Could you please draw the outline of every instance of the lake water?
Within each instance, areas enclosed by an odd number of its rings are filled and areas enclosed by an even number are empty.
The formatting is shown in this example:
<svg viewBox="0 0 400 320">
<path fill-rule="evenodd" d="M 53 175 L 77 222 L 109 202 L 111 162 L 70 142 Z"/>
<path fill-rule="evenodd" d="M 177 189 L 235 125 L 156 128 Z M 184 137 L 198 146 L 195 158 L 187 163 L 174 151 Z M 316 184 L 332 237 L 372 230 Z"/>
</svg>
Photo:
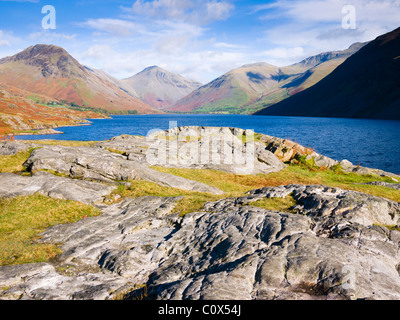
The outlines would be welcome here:
<svg viewBox="0 0 400 320">
<path fill-rule="evenodd" d="M 164 130 L 169 128 L 170 121 L 176 121 L 178 126 L 211 126 L 234 127 L 254 130 L 255 132 L 293 140 L 305 146 L 310 146 L 318 153 L 340 161 L 346 159 L 357 165 L 380 169 L 390 172 L 400 174 L 400 121 L 353 119 L 291 117 L 267 116 L 225 115 L 182 115 L 169 114 L 165 115 L 143 115 L 115 116 L 111 119 L 100 119 L 92 120 L 92 126 L 67 127 L 59 128 L 65 134 L 53 135 L 19 136 L 18 139 L 45 139 L 68 140 L 99 141 L 106 140 L 122 134 L 141 135 L 145 136 L 151 129 L 160 129 Z"/>
</svg>

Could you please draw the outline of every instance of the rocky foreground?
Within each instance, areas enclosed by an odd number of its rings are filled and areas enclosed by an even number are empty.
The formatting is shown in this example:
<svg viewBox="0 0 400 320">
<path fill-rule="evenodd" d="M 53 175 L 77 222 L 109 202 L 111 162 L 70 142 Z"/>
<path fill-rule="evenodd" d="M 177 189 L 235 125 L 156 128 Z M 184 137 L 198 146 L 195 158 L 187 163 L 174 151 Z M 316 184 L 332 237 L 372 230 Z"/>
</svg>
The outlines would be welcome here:
<svg viewBox="0 0 400 320">
<path fill-rule="evenodd" d="M 128 198 L 108 206 L 103 200 L 120 184 L 126 184 L 135 179 L 151 181 L 164 186 L 223 195 L 223 191 L 201 183 L 154 170 L 148 164 L 184 168 L 204 168 L 239 173 L 246 165 L 236 161 L 203 162 L 192 157 L 197 154 L 207 155 L 212 159 L 226 159 L 230 153 L 243 156 L 252 153 L 251 174 L 276 172 L 285 168 L 287 163 L 303 157 L 318 166 L 332 167 L 340 164 L 343 170 L 389 176 L 396 180 L 400 177 L 383 171 L 354 166 L 347 161 L 338 162 L 318 154 L 293 142 L 263 135 L 256 135 L 254 140 L 235 140 L 239 136 L 249 136 L 249 132 L 231 128 L 181 127 L 163 133 L 170 139 L 147 139 L 143 137 L 123 136 L 89 147 L 41 146 L 34 150 L 24 165 L 32 175 L 25 176 L 9 173 L 0 174 L 0 198 L 39 193 L 56 198 L 75 200 L 96 206 L 103 211 L 99 217 L 86 218 L 76 223 L 51 227 L 41 235 L 40 242 L 61 244 L 62 254 L 51 262 L 45 263 L 0 267 L 0 299 L 7 299 L 217 299 L 400 299 L 400 231 L 385 226 L 399 226 L 400 204 L 390 200 L 358 192 L 319 185 L 290 185 L 252 190 L 242 197 L 228 198 L 206 203 L 201 211 L 188 213 L 183 217 L 173 210 L 180 197 L 150 197 Z M 251 205 L 262 199 L 285 198 L 291 195 L 297 204 L 288 212 L 271 211 Z M 0 154 L 11 154 L 36 145 L 19 142 L 5 142 L 0 145 Z M 225 137 L 224 142 L 208 144 L 196 137 L 206 131 Z M 187 137 L 166 144 L 174 136 Z M 399 184 L 390 184 L 394 188 L 399 188 Z M 188 152 L 174 152 L 183 149 Z"/>
</svg>

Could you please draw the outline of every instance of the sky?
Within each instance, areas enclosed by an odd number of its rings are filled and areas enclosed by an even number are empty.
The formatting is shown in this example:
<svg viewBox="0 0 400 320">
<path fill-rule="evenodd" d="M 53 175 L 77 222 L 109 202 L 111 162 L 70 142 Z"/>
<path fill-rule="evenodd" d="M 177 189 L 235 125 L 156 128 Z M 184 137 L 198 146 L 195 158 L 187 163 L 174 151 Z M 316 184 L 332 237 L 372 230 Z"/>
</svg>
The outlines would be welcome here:
<svg viewBox="0 0 400 320">
<path fill-rule="evenodd" d="M 34 44 L 51 44 L 63 47 L 81 63 L 91 68 L 101 69 L 118 79 L 128 78 L 153 64 L 204 84 L 233 69 L 249 63 L 264 62 L 279 66 L 286 66 L 300 61 L 305 58 L 322 52 L 347 49 L 352 43 L 369 41 L 400 26 L 400 0 L 271 0 L 265 1 L 243 0 L 49 0 L 0 0 L 0 57 L 13 55 Z M 44 9 L 48 4 L 54 8 L 55 15 L 48 15 L 52 12 Z M 56 24 L 49 29 L 49 21 Z"/>
</svg>

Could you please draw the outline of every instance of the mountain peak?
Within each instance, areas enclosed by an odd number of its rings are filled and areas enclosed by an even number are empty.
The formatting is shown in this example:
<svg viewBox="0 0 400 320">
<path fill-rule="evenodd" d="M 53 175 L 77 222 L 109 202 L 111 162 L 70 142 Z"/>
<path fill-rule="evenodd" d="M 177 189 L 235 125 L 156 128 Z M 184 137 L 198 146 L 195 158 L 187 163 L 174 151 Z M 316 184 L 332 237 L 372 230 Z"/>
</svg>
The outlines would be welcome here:
<svg viewBox="0 0 400 320">
<path fill-rule="evenodd" d="M 0 60 L 0 83 L 21 88 L 34 94 L 46 95 L 49 101 L 59 101 L 63 100 L 69 103 L 73 103 L 111 111 L 129 111 L 134 110 L 140 113 L 153 113 L 157 111 L 140 100 L 132 93 L 125 89 L 122 83 L 103 72 L 83 66 L 64 49 L 55 45 L 38 44 L 27 48 L 21 52 L 13 56 L 4 58 Z"/>
<path fill-rule="evenodd" d="M 10 58 L 15 61 L 24 60 L 26 61 L 33 60 L 40 58 L 53 56 L 57 55 L 58 56 L 67 56 L 72 58 L 66 50 L 60 47 L 54 45 L 38 44 L 37 45 L 31 46 L 19 53 Z"/>
<path fill-rule="evenodd" d="M 38 45 L 31 46 L 19 53 L 13 56 L 2 59 L 0 63 L 13 62 L 33 66 L 40 68 L 43 77 L 58 76 L 65 78 L 75 77 L 76 76 L 80 77 L 84 68 L 64 49 L 55 45 L 37 44 Z"/>
<path fill-rule="evenodd" d="M 151 66 L 150 66 L 144 69 L 143 71 L 146 70 L 161 69 L 159 66 L 155 65 Z"/>
<path fill-rule="evenodd" d="M 162 109 L 170 105 L 193 91 L 203 84 L 193 81 L 182 76 L 154 65 L 146 68 L 132 77 L 123 80 L 124 83 L 131 89 L 136 92 L 143 101 L 156 108 Z"/>
<path fill-rule="evenodd" d="M 272 67 L 276 68 L 276 66 L 270 64 L 265 62 L 254 62 L 256 63 L 252 63 L 246 64 L 241 66 L 240 68 L 244 68 L 257 67 Z"/>
</svg>

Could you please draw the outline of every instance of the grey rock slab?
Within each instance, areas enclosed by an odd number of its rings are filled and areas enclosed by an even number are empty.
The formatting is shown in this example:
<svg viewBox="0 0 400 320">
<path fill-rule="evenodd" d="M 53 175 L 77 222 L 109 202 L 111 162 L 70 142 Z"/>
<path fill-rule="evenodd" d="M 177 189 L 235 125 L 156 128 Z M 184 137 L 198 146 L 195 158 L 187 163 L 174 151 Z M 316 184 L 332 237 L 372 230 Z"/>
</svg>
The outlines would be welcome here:
<svg viewBox="0 0 400 320">
<path fill-rule="evenodd" d="M 400 184 L 398 183 L 391 183 L 379 181 L 375 181 L 377 182 L 364 183 L 370 185 L 372 185 L 381 186 L 397 190 L 400 190 Z"/>
<path fill-rule="evenodd" d="M 207 213 L 194 213 L 186 216 L 181 227 L 165 245 L 170 257 L 149 277 L 148 290 L 151 299 L 350 299 L 358 298 L 400 299 L 400 279 L 398 271 L 399 248 L 397 240 L 391 240 L 389 229 L 375 227 L 373 223 L 394 223 L 398 220 L 400 212 L 398 203 L 358 193 L 318 186 L 291 185 L 287 187 L 267 188 L 251 192 L 248 199 L 250 207 L 243 206 L 245 199 L 225 199 L 206 205 Z M 256 195 L 260 198 L 277 196 L 284 197 L 292 192 L 298 201 L 301 214 L 287 214 L 251 207 Z"/>
<path fill-rule="evenodd" d="M 94 182 L 85 181 L 74 179 L 55 176 L 46 172 L 37 172 L 32 177 L 28 176 L 22 176 L 10 173 L 0 173 L 0 197 L 8 197 L 32 195 L 32 194 L 39 193 L 53 198 L 79 201 L 88 204 L 101 204 L 103 201 L 105 196 L 111 193 L 116 187 Z"/>
<path fill-rule="evenodd" d="M 126 290 L 132 290 L 133 286 L 129 286 L 126 280 L 111 274 L 107 274 L 99 272 L 87 271 L 73 276 L 60 272 L 59 268 L 47 263 L 40 263 L 38 264 L 32 264 L 12 266 L 0 267 L 0 284 L 4 289 L 0 290 L 0 299 L 15 300 L 102 300 L 111 299 L 120 292 Z"/>
<path fill-rule="evenodd" d="M 47 243 L 61 243 L 63 253 L 51 264 L 0 268 L 0 297 L 12 299 L 21 294 L 29 298 L 56 299 L 60 297 L 86 299 L 104 299 L 113 296 L 104 292 L 126 292 L 125 297 L 136 299 L 144 293 L 134 287 L 142 284 L 146 285 L 147 299 L 205 299 L 209 300 L 298 299 L 400 299 L 399 251 L 400 233 L 385 226 L 398 224 L 400 213 L 400 203 L 357 192 L 322 186 L 293 185 L 263 188 L 251 191 L 241 198 L 229 198 L 207 203 L 202 210 L 181 217 L 173 210 L 179 198 L 144 197 L 126 200 L 108 207 L 101 216 L 84 219 L 74 224 L 55 226 L 43 233 L 41 241 Z M 289 196 L 296 200 L 297 214 L 273 211 L 251 206 L 254 200 Z M 70 266 L 74 272 L 69 280 L 64 280 L 60 266 Z"/>
<path fill-rule="evenodd" d="M 165 252 L 158 253 L 158 247 L 175 229 L 174 223 L 180 217 L 170 214 L 179 198 L 142 197 L 135 199 L 128 199 L 120 203 L 108 207 L 101 216 L 88 218 L 73 224 L 57 225 L 50 228 L 41 235 L 40 243 L 61 243 L 62 254 L 50 263 L 34 264 L 0 267 L 0 299 L 20 299 L 71 300 L 75 299 L 94 300 L 112 299 L 118 292 L 122 294 L 133 290 L 136 285 L 144 283 L 147 279 L 148 274 L 154 270 L 165 256 Z"/>
<path fill-rule="evenodd" d="M 139 179 L 154 182 L 161 185 L 180 189 L 218 194 L 224 193 L 217 188 L 206 185 L 202 183 L 165 173 L 159 172 L 150 168 L 144 164 L 137 161 L 130 161 L 125 156 L 111 152 L 99 147 L 82 147 L 76 148 L 70 147 L 52 146 L 50 147 L 44 147 L 33 151 L 30 158 L 24 164 L 30 171 L 34 172 L 40 170 L 51 170 L 68 175 L 73 178 L 76 178 L 106 182 L 115 182 Z"/>
<path fill-rule="evenodd" d="M 0 155 L 13 155 L 20 152 L 29 150 L 31 148 L 39 147 L 39 145 L 38 144 L 19 142 L 21 141 L 0 141 Z"/>
</svg>

